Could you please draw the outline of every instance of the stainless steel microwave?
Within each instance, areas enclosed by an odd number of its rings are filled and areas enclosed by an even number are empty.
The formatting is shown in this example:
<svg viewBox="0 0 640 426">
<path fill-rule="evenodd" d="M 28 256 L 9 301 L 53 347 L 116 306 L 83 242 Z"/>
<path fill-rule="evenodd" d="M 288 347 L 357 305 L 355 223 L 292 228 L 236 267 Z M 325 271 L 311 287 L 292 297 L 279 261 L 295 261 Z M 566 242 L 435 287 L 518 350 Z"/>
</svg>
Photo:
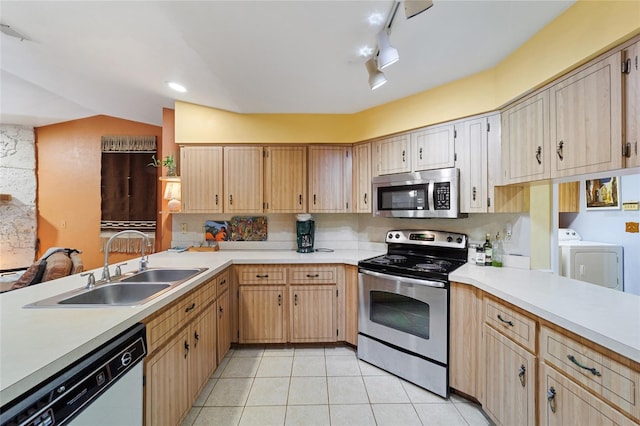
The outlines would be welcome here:
<svg viewBox="0 0 640 426">
<path fill-rule="evenodd" d="M 435 170 L 379 176 L 373 178 L 373 203 L 374 217 L 419 218 L 455 218 L 466 217 L 466 214 L 461 214 L 459 208 L 459 170 L 455 168 L 449 168 Z"/>
</svg>

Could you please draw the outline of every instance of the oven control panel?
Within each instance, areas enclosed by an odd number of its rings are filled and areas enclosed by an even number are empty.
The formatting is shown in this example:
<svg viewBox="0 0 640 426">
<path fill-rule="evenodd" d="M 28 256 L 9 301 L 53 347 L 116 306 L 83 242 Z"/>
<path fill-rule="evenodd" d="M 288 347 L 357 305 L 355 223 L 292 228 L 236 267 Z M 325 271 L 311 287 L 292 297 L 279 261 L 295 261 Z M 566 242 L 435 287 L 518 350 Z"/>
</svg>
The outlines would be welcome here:
<svg viewBox="0 0 640 426">
<path fill-rule="evenodd" d="M 454 233 L 443 231 L 417 230 L 393 230 L 387 232 L 385 243 L 415 244 L 422 245 L 432 245 L 445 247 L 462 248 L 467 248 L 467 236 L 464 234 Z"/>
</svg>

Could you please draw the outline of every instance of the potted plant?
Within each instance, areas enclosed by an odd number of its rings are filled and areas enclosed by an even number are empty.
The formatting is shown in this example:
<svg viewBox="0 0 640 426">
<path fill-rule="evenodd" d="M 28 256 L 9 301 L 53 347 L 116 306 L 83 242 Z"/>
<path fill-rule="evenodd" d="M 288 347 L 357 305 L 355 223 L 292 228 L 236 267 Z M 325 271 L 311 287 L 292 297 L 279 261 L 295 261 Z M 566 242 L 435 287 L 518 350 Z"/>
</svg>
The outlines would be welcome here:
<svg viewBox="0 0 640 426">
<path fill-rule="evenodd" d="M 164 157 L 163 161 L 157 160 L 154 154 L 152 157 L 153 161 L 146 166 L 160 167 L 159 166 L 167 167 L 167 176 L 176 176 L 176 165 L 175 160 L 173 155 L 169 155 Z"/>
</svg>

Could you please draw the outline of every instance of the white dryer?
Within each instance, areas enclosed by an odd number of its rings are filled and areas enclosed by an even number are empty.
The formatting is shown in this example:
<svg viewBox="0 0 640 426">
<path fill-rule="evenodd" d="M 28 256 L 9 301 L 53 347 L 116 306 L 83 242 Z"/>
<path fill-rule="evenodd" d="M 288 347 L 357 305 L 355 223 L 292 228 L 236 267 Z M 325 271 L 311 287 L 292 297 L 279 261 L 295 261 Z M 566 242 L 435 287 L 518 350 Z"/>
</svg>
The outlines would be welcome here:
<svg viewBox="0 0 640 426">
<path fill-rule="evenodd" d="M 566 277 L 599 285 L 613 289 L 623 291 L 623 246 L 606 243 L 583 241 L 578 233 L 571 229 L 559 229 L 560 274 Z"/>
</svg>

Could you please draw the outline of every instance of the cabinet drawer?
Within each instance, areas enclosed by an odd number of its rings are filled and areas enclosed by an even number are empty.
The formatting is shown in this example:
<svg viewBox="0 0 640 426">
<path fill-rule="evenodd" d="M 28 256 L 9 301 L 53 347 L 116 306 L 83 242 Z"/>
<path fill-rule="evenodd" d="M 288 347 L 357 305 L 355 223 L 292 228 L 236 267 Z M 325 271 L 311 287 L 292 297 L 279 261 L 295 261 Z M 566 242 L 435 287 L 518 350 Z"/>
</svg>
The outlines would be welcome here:
<svg viewBox="0 0 640 426">
<path fill-rule="evenodd" d="M 180 316 L 178 306 L 172 306 L 156 315 L 146 323 L 147 335 L 147 343 L 149 355 L 152 353 L 158 348 L 164 344 L 178 328 L 180 321 Z"/>
<path fill-rule="evenodd" d="M 238 285 L 251 285 L 255 284 L 259 285 L 264 284 L 286 284 L 286 268 L 275 266 L 240 266 L 238 269 Z"/>
<path fill-rule="evenodd" d="M 317 266 L 319 267 L 290 267 L 289 272 L 289 280 L 290 284 L 335 284 L 337 281 L 337 267 Z"/>
<path fill-rule="evenodd" d="M 216 294 L 216 298 L 229 288 L 230 280 L 230 275 L 228 269 L 220 274 L 216 277 L 216 288 L 217 286 Z"/>
<path fill-rule="evenodd" d="M 516 311 L 504 304 L 492 298 L 486 297 L 484 301 L 485 322 L 499 331 L 531 352 L 535 354 L 535 339 L 536 321 L 529 317 Z"/>
<path fill-rule="evenodd" d="M 542 326 L 540 336 L 540 350 L 541 356 L 547 364 L 553 365 L 575 381 L 598 393 L 607 401 L 635 417 L 640 419 L 640 404 L 638 392 L 640 385 L 640 372 L 618 362 L 584 344 L 547 327 Z"/>
</svg>

